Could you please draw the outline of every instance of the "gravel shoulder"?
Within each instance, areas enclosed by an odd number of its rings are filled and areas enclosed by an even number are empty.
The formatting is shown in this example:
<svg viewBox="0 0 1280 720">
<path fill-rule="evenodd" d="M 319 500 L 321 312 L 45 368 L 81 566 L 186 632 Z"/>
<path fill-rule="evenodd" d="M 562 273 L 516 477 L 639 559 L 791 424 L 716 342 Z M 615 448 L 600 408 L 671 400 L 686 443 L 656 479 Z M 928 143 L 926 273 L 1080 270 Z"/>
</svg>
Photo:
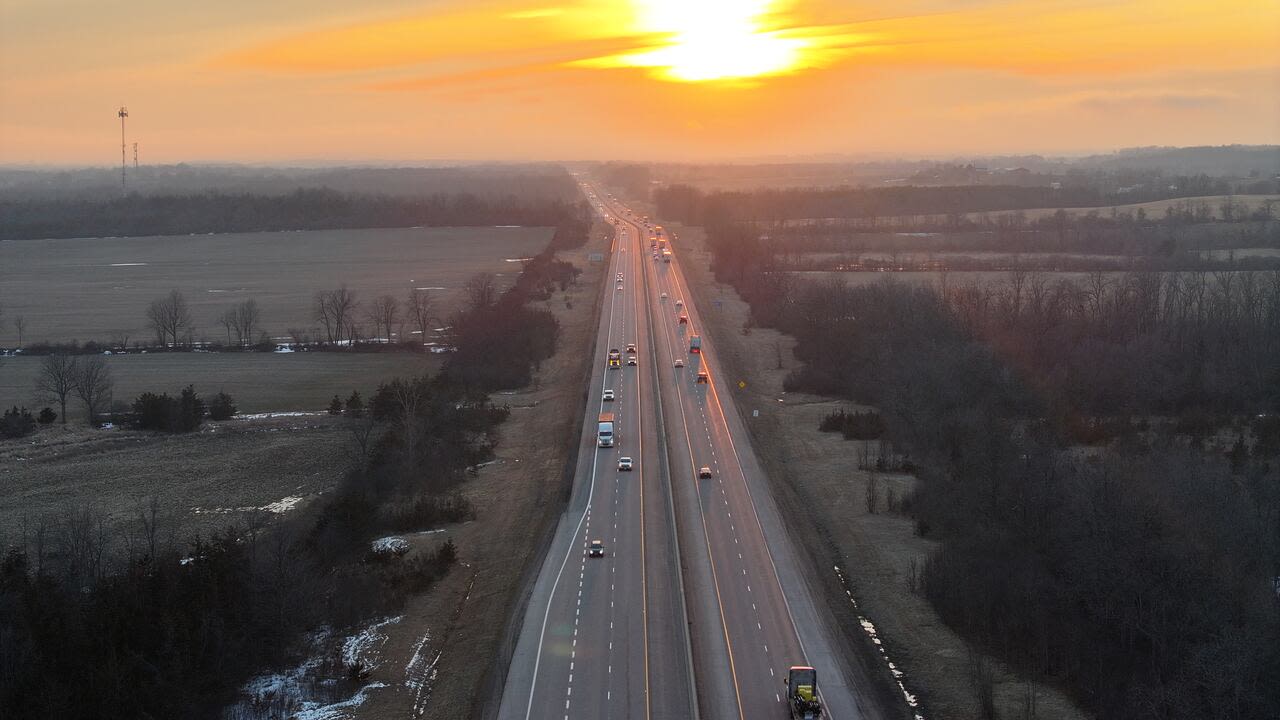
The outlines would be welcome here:
<svg viewBox="0 0 1280 720">
<path fill-rule="evenodd" d="M 881 686 L 885 717 L 910 717 L 911 711 L 886 663 L 886 654 L 900 672 L 905 691 L 917 696 L 921 717 L 963 720 L 981 717 L 972 676 L 969 645 L 942 622 L 924 596 L 914 591 L 918 569 L 937 544 L 916 536 L 910 519 L 885 511 L 890 487 L 897 498 L 904 497 L 915 481 L 913 477 L 858 469 L 862 444 L 816 430 L 822 416 L 837 408 L 856 409 L 860 406 L 831 398 L 783 392 L 783 379 L 798 363 L 793 354 L 794 339 L 773 330 L 756 328 L 743 332 L 750 310 L 731 287 L 716 282 L 709 271 L 710 254 L 704 248 L 702 228 L 676 228 L 676 247 L 721 356 L 725 372 L 747 384 L 738 390 L 737 402 L 768 475 L 780 511 L 810 564 L 830 610 L 839 622 L 849 658 Z M 993 659 L 984 658 L 992 669 L 998 716 L 1072 720 L 1089 717 L 1053 686 L 1022 681 Z M 874 479 L 880 511 L 868 513 L 867 487 Z M 873 643 L 862 620 L 873 623 L 880 645 Z M 1034 696 L 1034 716 L 1027 713 L 1028 700 Z"/>
</svg>

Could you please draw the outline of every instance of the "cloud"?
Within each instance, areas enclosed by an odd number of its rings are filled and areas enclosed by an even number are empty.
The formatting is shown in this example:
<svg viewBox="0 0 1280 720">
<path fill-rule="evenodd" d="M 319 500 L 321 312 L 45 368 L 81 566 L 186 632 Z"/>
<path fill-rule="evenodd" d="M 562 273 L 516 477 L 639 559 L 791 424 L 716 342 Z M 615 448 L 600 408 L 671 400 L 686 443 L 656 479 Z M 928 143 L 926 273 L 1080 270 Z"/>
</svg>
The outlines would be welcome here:
<svg viewBox="0 0 1280 720">
<path fill-rule="evenodd" d="M 1063 98 L 1065 102 L 1084 109 L 1100 111 L 1109 111 L 1135 109 L 1194 110 L 1221 106 L 1238 98 L 1233 94 L 1210 90 L 1201 91 L 1154 91 L 1132 92 L 1101 92 L 1083 93 Z"/>
</svg>

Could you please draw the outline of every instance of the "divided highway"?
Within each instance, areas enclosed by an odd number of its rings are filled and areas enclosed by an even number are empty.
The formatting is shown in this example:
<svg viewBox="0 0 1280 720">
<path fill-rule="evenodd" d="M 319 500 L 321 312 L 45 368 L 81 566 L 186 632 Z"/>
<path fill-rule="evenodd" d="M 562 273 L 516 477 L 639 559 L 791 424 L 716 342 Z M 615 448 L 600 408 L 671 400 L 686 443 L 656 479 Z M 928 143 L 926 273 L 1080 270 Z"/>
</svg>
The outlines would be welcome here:
<svg viewBox="0 0 1280 720">
<path fill-rule="evenodd" d="M 512 661 L 499 713 L 501 720 L 545 718 L 788 718 L 784 678 L 791 665 L 814 665 L 827 716 L 844 720 L 864 716 L 814 602 L 733 402 L 729 380 L 723 379 L 677 259 L 654 258 L 650 227 L 607 196 L 586 185 L 583 190 L 606 218 L 617 219 L 609 282 L 602 312 L 578 469 L 571 500 L 533 590 Z M 617 440 L 613 448 L 596 448 L 597 415 L 615 413 Z M 635 365 L 606 368 L 607 351 L 636 345 Z M 594 539 L 604 542 L 604 557 L 590 557 L 589 546 Z M 618 460 L 632 457 L 634 470 L 619 471 Z M 700 352 L 691 352 L 691 338 L 701 336 Z"/>
</svg>

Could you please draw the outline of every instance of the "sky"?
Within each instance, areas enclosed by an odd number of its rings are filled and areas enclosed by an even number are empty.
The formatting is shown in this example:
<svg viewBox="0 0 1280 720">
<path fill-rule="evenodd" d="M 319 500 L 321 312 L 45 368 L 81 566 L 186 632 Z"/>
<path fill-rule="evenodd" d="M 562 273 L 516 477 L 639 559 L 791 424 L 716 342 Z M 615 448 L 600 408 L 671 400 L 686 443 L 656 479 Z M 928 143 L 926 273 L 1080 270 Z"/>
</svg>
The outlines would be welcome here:
<svg viewBox="0 0 1280 720">
<path fill-rule="evenodd" d="M 119 106 L 128 106 L 127 132 L 143 163 L 205 162 L 302 163 L 624 159 L 692 161 L 823 155 L 953 156 L 999 153 L 1077 154 L 1134 146 L 1280 143 L 1280 2 L 1269 0 L 906 0 L 879 3 L 860 0 L 379 0 L 222 0 L 205 3 L 142 0 L 0 0 L 0 164 L 107 165 L 120 162 Z"/>
</svg>

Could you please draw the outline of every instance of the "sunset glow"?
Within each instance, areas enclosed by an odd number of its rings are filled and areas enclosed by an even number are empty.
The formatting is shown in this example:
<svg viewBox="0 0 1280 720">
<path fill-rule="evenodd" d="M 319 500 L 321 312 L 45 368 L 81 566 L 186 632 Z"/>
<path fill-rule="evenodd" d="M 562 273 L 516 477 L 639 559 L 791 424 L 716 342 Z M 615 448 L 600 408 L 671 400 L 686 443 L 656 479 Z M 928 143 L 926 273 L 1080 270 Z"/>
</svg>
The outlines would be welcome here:
<svg viewBox="0 0 1280 720">
<path fill-rule="evenodd" d="M 617 157 L 617 137 L 627 135 L 626 156 L 721 158 L 831 152 L 1088 151 L 1130 145 L 1277 141 L 1280 125 L 1280 5 L 1271 0 L 1042 0 L 910 0 L 882 4 L 852 0 L 383 0 L 375 10 L 343 0 L 232 0 L 202 7 L 199 21 L 163 0 L 134 0 L 136 13 L 122 14 L 89 0 L 69 0 L 77 11 L 61 14 L 44 2 L 0 3 L 0 104 L 13 111 L 0 118 L 0 162 L 111 161 L 113 108 L 128 104 L 144 161 L 271 158 L 510 158 Z M 107 41 L 126 33 L 128 43 Z"/>
<path fill-rule="evenodd" d="M 669 38 L 668 42 L 656 48 L 613 58 L 618 64 L 655 69 L 658 78 L 690 82 L 737 79 L 784 73 L 796 69 L 809 42 L 801 39 L 784 37 L 779 31 L 767 29 L 766 23 L 777 11 L 775 0 L 709 0 L 699 3 L 691 3 L 680 0 L 640 0 L 639 30 Z"/>
</svg>

